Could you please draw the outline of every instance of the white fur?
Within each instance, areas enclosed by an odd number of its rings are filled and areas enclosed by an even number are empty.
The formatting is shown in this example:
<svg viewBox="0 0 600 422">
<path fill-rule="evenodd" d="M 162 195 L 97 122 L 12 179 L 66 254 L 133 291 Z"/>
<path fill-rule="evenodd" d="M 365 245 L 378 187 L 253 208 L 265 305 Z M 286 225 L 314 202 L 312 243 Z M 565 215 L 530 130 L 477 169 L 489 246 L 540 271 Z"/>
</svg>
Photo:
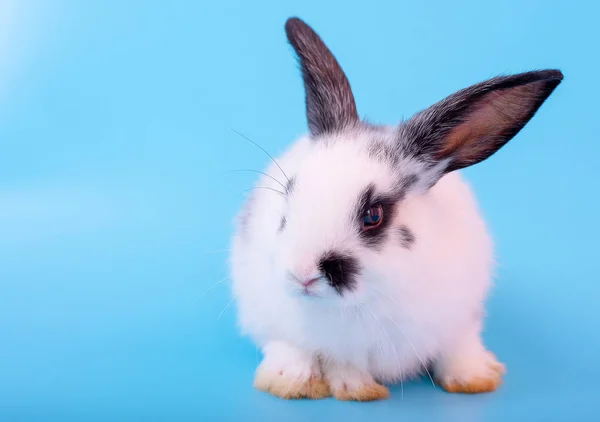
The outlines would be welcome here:
<svg viewBox="0 0 600 422">
<path fill-rule="evenodd" d="M 273 368 L 274 373 L 284 365 L 302 374 L 320 358 L 324 361 L 323 370 L 333 389 L 342 380 L 350 385 L 375 379 L 384 382 L 394 382 L 423 372 L 425 364 L 431 364 L 438 379 L 447 381 L 485 376 L 491 359 L 480 340 L 485 297 L 490 286 L 493 268 L 492 245 L 470 189 L 457 172 L 444 176 L 430 190 L 413 190 L 398 206 L 394 226 L 406 225 L 415 235 L 415 242 L 409 250 L 391 236 L 379 251 L 368 248 L 352 233 L 348 220 L 359 192 L 369 183 L 375 183 L 379 191 L 391 189 L 399 171 L 414 172 L 419 163 L 408 161 L 397 169 L 369 157 L 365 150 L 369 142 L 368 133 L 357 133 L 347 138 L 318 143 L 303 137 L 277 161 L 289 177 L 297 176 L 293 193 L 288 199 L 269 189 L 254 189 L 252 200 L 244 207 L 245 225 L 239 225 L 232 244 L 231 273 L 241 329 L 266 353 L 262 368 Z M 313 287 L 319 298 L 300 296 L 298 285 L 285 274 L 290 270 L 300 278 L 318 274 L 316 259 L 327 250 L 342 247 L 350 250 L 364 268 L 354 294 L 338 295 L 324 280 Z M 256 186 L 283 190 L 282 186 L 268 177 L 261 177 Z M 274 163 L 265 171 L 285 185 L 286 180 L 279 168 Z M 278 229 L 283 214 L 288 220 L 284 231 L 279 234 Z"/>
</svg>

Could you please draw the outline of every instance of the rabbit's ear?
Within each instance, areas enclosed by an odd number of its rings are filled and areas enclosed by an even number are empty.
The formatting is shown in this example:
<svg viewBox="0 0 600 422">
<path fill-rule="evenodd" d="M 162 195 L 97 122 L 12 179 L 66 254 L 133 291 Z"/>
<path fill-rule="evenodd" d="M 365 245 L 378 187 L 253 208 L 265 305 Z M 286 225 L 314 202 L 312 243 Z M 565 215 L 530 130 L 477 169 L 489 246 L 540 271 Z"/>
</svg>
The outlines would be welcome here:
<svg viewBox="0 0 600 422">
<path fill-rule="evenodd" d="M 321 39 L 308 25 L 298 18 L 289 18 L 284 26 L 288 40 L 298 55 L 304 82 L 307 120 L 311 135 L 316 136 L 340 131 L 349 126 L 356 124 L 359 120 L 352 91 L 346 76 L 336 59 Z"/>
<path fill-rule="evenodd" d="M 401 127 L 402 148 L 407 153 L 432 164 L 443 163 L 442 174 L 473 165 L 486 159 L 496 152 L 518 133 L 528 122 L 563 79 L 562 73 L 557 70 L 543 70 L 493 78 L 459 91 L 423 111 L 419 112 Z"/>
</svg>

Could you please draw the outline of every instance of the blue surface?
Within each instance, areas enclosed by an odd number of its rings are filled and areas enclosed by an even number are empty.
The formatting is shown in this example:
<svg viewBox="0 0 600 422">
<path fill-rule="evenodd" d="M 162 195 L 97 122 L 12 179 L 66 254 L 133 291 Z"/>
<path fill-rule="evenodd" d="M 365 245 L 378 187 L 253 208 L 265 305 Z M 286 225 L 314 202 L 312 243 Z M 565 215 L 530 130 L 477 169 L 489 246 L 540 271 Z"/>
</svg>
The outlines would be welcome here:
<svg viewBox="0 0 600 422">
<path fill-rule="evenodd" d="M 166 420 L 306 420 L 598 421 L 600 364 L 599 258 L 598 133 L 599 3 L 562 1 L 444 2 L 391 1 L 373 3 L 340 1 L 66 1 L 0 0 L 0 421 Z M 283 32 L 284 20 L 296 14 L 314 26 L 339 58 L 352 83 L 361 115 L 390 124 L 465 86 L 495 75 L 545 67 L 562 69 L 566 78 L 532 121 L 508 146 L 488 161 L 467 171 L 497 243 L 500 266 L 496 288 L 490 300 L 486 342 L 508 366 L 503 388 L 490 395 L 460 396 L 443 393 L 423 380 L 393 390 L 389 401 L 368 404 L 340 403 L 333 400 L 285 402 L 252 390 L 251 382 L 258 356 L 253 345 L 237 335 L 233 305 L 219 317 L 229 300 L 227 281 L 205 291 L 226 276 L 226 257 L 232 218 L 255 175 L 228 171 L 248 168 L 261 169 L 269 158 L 230 129 L 237 129 L 276 154 L 305 130 L 302 86 L 296 63 Z"/>
</svg>

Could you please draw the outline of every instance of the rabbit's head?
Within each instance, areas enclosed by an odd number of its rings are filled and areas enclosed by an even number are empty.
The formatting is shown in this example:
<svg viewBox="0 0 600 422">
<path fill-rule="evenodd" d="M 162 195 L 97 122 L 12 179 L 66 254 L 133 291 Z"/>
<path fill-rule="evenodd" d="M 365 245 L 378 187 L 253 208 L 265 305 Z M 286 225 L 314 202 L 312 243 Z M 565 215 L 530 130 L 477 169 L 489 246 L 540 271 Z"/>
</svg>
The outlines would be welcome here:
<svg viewBox="0 0 600 422">
<path fill-rule="evenodd" d="M 307 24 L 296 18 L 290 18 L 285 27 L 288 39 L 298 56 L 303 79 L 310 142 L 309 150 L 290 178 L 285 193 L 285 204 L 279 227 L 281 264 L 294 291 L 313 300 L 353 301 L 368 291 L 368 279 L 386 265 L 386 261 L 395 256 L 394 251 L 410 249 L 415 239 L 410 223 L 397 218 L 407 197 L 426 194 L 445 174 L 479 163 L 492 155 L 518 133 L 563 79 L 559 70 L 543 70 L 493 78 L 457 92 L 394 127 L 377 126 L 362 121 L 359 117 L 350 85 L 338 62 L 320 38 Z"/>
</svg>

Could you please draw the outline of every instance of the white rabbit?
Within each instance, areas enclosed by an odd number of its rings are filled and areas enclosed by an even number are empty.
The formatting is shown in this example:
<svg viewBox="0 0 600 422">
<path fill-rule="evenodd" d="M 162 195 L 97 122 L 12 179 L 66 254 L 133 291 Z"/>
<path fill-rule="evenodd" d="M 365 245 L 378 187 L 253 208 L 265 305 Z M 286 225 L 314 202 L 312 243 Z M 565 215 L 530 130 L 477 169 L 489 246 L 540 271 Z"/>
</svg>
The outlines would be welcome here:
<svg viewBox="0 0 600 422">
<path fill-rule="evenodd" d="M 544 70 L 494 78 L 461 90 L 393 128 L 364 123 L 358 116 L 349 82 L 337 61 L 316 33 L 299 18 L 290 18 L 285 26 L 288 39 L 298 55 L 304 81 L 309 132 L 266 169 L 238 216 L 231 251 L 231 276 L 241 330 L 261 348 L 264 357 L 255 374 L 255 388 L 283 398 L 321 398 L 331 396 L 341 400 L 367 401 L 386 398 L 390 394 L 384 385 L 426 373 L 446 391 L 472 393 L 494 391 L 499 385 L 505 368 L 483 344 L 481 338 L 484 304 L 494 271 L 493 246 L 471 191 L 456 171 L 485 160 L 515 136 L 564 78 L 559 70 Z"/>
</svg>

